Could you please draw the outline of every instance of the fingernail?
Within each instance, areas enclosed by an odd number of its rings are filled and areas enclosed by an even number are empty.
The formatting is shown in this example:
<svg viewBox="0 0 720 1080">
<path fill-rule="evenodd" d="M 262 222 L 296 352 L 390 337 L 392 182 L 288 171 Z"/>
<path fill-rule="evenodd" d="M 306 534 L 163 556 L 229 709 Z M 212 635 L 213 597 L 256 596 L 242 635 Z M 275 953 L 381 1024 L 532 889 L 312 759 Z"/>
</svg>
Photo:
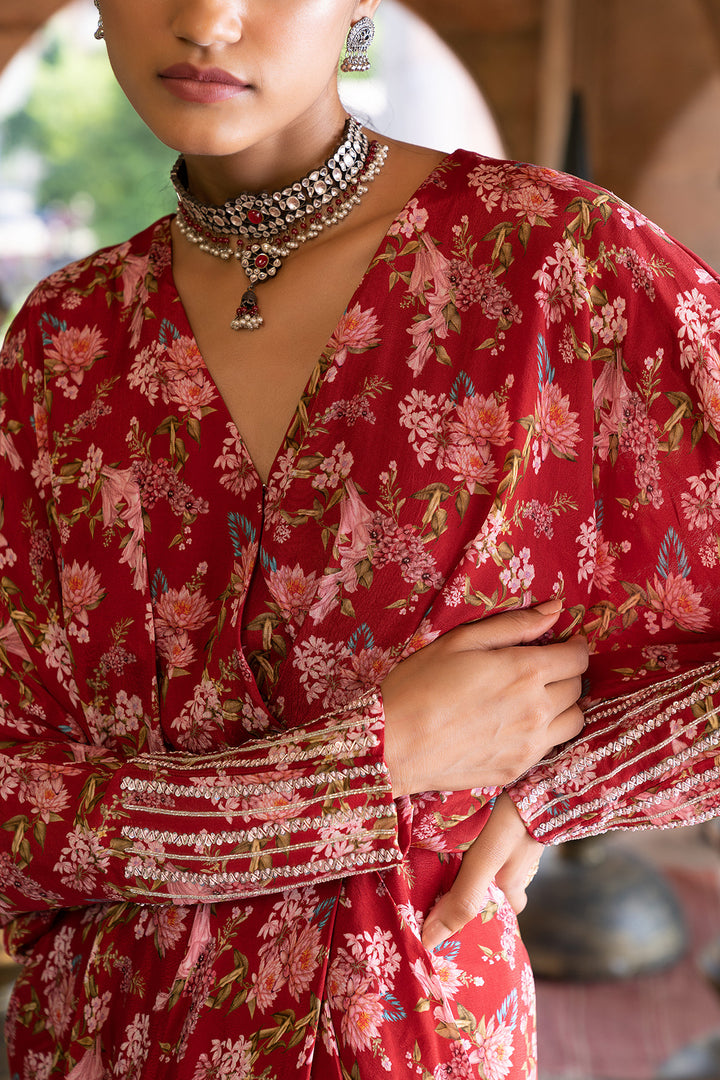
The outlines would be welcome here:
<svg viewBox="0 0 720 1080">
<path fill-rule="evenodd" d="M 542 615 L 549 615 L 559 613 L 563 607 L 562 601 L 558 599 L 552 599 L 535 606 L 534 610 Z"/>
<path fill-rule="evenodd" d="M 434 919 L 425 923 L 422 935 L 422 942 L 428 951 L 432 951 L 446 940 L 451 935 L 452 931 L 439 920 Z"/>
</svg>

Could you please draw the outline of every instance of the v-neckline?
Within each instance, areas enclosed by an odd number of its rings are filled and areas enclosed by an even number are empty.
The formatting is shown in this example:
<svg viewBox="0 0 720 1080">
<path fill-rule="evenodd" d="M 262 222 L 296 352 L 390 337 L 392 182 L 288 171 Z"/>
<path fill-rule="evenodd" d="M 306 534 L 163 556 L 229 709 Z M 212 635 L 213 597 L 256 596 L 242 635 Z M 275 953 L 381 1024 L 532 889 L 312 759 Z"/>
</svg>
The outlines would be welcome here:
<svg viewBox="0 0 720 1080">
<path fill-rule="evenodd" d="M 379 263 L 379 258 L 393 232 L 412 203 L 429 184 L 436 174 L 455 160 L 460 152 L 456 151 L 447 154 L 427 173 L 397 212 L 385 231 L 317 360 L 314 364 L 293 412 L 280 444 L 273 458 L 266 481 L 262 478 L 244 439 L 216 382 L 210 371 L 200 348 L 186 309 L 175 282 L 173 266 L 173 240 L 171 227 L 175 215 L 168 215 L 164 220 L 166 235 L 165 240 L 169 249 L 170 258 L 166 262 L 164 278 L 173 302 L 181 312 L 184 330 L 196 349 L 201 362 L 204 376 L 209 380 L 226 416 L 226 423 L 235 436 L 261 490 L 268 491 L 273 487 L 273 479 L 303 412 L 307 418 L 309 404 L 316 401 L 330 370 L 334 367 L 331 355 L 332 343 L 347 313 L 360 299 L 367 285 L 368 279 Z"/>
</svg>

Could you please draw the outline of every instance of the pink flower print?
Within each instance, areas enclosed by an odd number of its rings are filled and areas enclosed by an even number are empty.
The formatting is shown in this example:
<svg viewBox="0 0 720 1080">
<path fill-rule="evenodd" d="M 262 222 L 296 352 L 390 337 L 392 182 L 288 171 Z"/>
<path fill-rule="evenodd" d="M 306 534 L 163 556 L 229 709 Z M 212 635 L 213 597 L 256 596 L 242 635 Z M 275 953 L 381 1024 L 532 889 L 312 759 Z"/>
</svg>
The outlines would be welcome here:
<svg viewBox="0 0 720 1080">
<path fill-rule="evenodd" d="M 380 343 L 379 333 L 380 325 L 373 308 L 362 309 L 358 302 L 353 307 L 344 313 L 330 340 L 329 351 L 333 353 L 336 366 L 342 366 L 347 358 L 349 352 L 359 353 L 375 347 Z"/>
<path fill-rule="evenodd" d="M 608 435 L 616 433 L 619 429 L 622 423 L 624 413 L 628 406 L 631 399 L 632 393 L 626 381 L 622 368 L 622 360 L 619 355 L 616 360 L 606 363 L 594 384 L 593 393 L 594 404 L 597 409 L 607 408 L 607 412 L 602 412 L 602 426 Z M 600 457 L 604 460 L 608 458 L 609 441 L 606 437 L 602 445 Z"/>
<path fill-rule="evenodd" d="M 197 963 L 200 956 L 213 938 L 210 919 L 210 906 L 206 904 L 200 904 L 195 910 L 194 918 L 186 953 L 178 969 L 176 977 L 182 979 L 187 978 Z"/>
<path fill-rule="evenodd" d="M 374 647 L 360 650 L 351 654 L 350 666 L 344 665 L 341 671 L 341 683 L 351 694 L 355 691 L 362 692 L 379 686 L 391 671 L 395 662 L 390 651 Z"/>
<path fill-rule="evenodd" d="M 677 657 L 677 653 L 678 649 L 677 645 L 668 644 L 666 645 L 657 645 L 644 647 L 641 654 L 651 668 L 660 668 L 671 672 L 677 670 L 680 666 Z M 684 747 L 680 744 L 672 746 L 675 753 Z M 683 727 L 686 725 L 683 719 L 677 722 Z M 671 722 L 671 730 L 675 722 L 675 721 Z"/>
<path fill-rule="evenodd" d="M 417 198 L 413 198 L 407 205 L 388 231 L 388 235 L 393 236 L 403 235 L 410 240 L 416 234 L 423 232 L 429 219 L 428 210 L 419 207 Z"/>
<path fill-rule="evenodd" d="M 174 380 L 168 384 L 166 396 L 167 403 L 177 405 L 185 412 L 198 419 L 202 419 L 204 409 L 210 405 L 216 398 L 216 392 L 213 384 L 208 380 L 202 377 L 195 379 L 187 377 Z"/>
<path fill-rule="evenodd" d="M 539 219 L 543 224 L 557 213 L 556 204 L 550 193 L 550 189 L 547 183 L 537 183 L 535 179 L 527 179 L 522 181 L 509 193 L 507 201 L 508 208 L 515 210 L 518 217 L 523 217 L 530 225 L 536 225 Z"/>
<path fill-rule="evenodd" d="M 530 560 L 531 554 L 529 548 L 523 548 L 518 555 L 513 555 L 500 575 L 500 582 L 513 594 L 529 590 L 535 577 L 535 569 Z"/>
<path fill-rule="evenodd" d="M 47 1015 L 50 1026 L 57 1038 L 62 1038 L 69 1024 L 73 1014 L 75 1001 L 75 978 L 70 975 L 65 975 L 53 986 L 48 995 Z"/>
<path fill-rule="evenodd" d="M 160 594 L 155 604 L 156 619 L 159 624 L 175 629 L 188 631 L 201 629 L 212 617 L 212 609 L 209 602 L 200 590 L 190 591 L 186 585 L 179 589 L 170 588 Z"/>
<path fill-rule="evenodd" d="M 301 625 L 316 596 L 318 585 L 315 572 L 306 575 L 301 566 L 297 564 L 292 568 L 283 565 L 269 574 L 267 580 L 268 588 L 283 618 L 287 620 L 296 620 Z"/>
<path fill-rule="evenodd" d="M 288 990 L 298 1002 L 309 988 L 323 953 L 319 927 L 312 923 L 307 923 L 300 929 L 293 925 L 288 935 L 286 964 Z"/>
<path fill-rule="evenodd" d="M 21 798 L 30 804 L 30 813 L 47 824 L 63 812 L 69 804 L 69 795 L 64 785 L 62 777 L 54 774 L 50 771 L 37 769 L 38 776 L 24 784 L 21 793 Z"/>
<path fill-rule="evenodd" d="M 122 269 L 121 280 L 123 293 L 122 302 L 125 307 L 130 307 L 134 302 L 144 304 L 150 295 L 145 285 L 145 279 L 148 273 L 150 260 L 148 255 L 138 256 L 127 251 L 124 255 L 121 262 Z"/>
<path fill-rule="evenodd" d="M 602 532 L 598 533 L 594 572 L 593 585 L 599 589 L 608 591 L 615 579 L 616 559 L 612 552 L 610 542 L 603 537 Z"/>
<path fill-rule="evenodd" d="M 101 1057 L 100 1040 L 97 1038 L 92 1048 L 87 1050 L 67 1076 L 67 1080 L 103 1080 L 107 1076 Z"/>
<path fill-rule="evenodd" d="M 687 477 L 692 494 L 683 493 L 681 497 L 682 510 L 690 529 L 702 529 L 715 528 L 717 523 L 720 519 L 720 466 L 714 471 L 708 471 L 699 476 Z"/>
<path fill-rule="evenodd" d="M 263 948 L 257 973 L 252 975 L 252 985 L 248 995 L 248 1000 L 255 1000 L 260 1011 L 267 1011 L 272 1007 L 278 994 L 284 983 L 281 958 L 277 949 L 267 949 Z"/>
<path fill-rule="evenodd" d="M 82 826 L 78 826 L 68 836 L 68 846 L 61 851 L 60 858 L 52 868 L 60 874 L 62 883 L 67 886 L 87 893 L 95 887 L 98 872 L 102 873 L 106 870 L 109 859 L 109 851 L 104 848 L 98 834 Z"/>
<path fill-rule="evenodd" d="M 487 1080 L 505 1080 L 512 1066 L 513 1049 L 513 1029 L 508 1025 L 493 1018 L 489 1022 L 485 1037 L 481 1039 L 480 1057 L 482 1062 L 483 1074 Z"/>
<path fill-rule="evenodd" d="M 346 537 L 352 541 L 351 546 L 352 554 L 361 558 L 365 556 L 369 542 L 369 534 L 368 527 L 373 515 L 369 509 L 362 501 L 354 481 L 348 480 L 345 485 L 345 495 L 340 506 L 340 520 L 338 530 L 338 537 Z"/>
<path fill-rule="evenodd" d="M 564 458 L 575 459 L 575 449 L 580 438 L 577 420 L 579 414 L 571 411 L 569 396 L 563 396 L 560 387 L 554 383 L 545 383 L 537 402 L 537 433 L 542 443 L 542 456 L 544 461 L 549 450 Z"/>
<path fill-rule="evenodd" d="M 91 1034 L 103 1027 L 110 1014 L 110 1007 L 112 996 L 111 991 L 106 991 L 100 996 L 92 997 L 85 1006 L 84 1012 L 85 1022 L 87 1026 L 88 1033 Z"/>
<path fill-rule="evenodd" d="M 423 235 L 421 247 L 416 256 L 408 289 L 411 295 L 418 297 L 423 296 L 427 285 L 435 295 L 428 298 L 434 308 L 441 309 L 450 301 L 450 263 L 440 251 L 433 241 L 427 237 Z"/>
<path fill-rule="evenodd" d="M 83 625 L 88 626 L 88 611 L 97 607 L 104 595 L 99 573 L 86 562 L 82 567 L 75 560 L 71 565 L 63 567 L 60 577 L 63 601 L 63 608 L 66 619 L 74 616 Z"/>
<path fill-rule="evenodd" d="M 452 470 L 454 474 L 453 479 L 458 482 L 464 483 L 470 492 L 486 489 L 495 479 L 497 475 L 497 467 L 495 463 L 490 457 L 488 445 L 449 445 L 444 456 L 444 463 L 446 467 Z"/>
<path fill-rule="evenodd" d="M 22 465 L 22 458 L 16 447 L 12 435 L 5 428 L 7 419 L 4 408 L 0 412 L 0 422 L 4 425 L 0 433 L 0 455 L 5 458 L 12 469 L 16 472 Z"/>
<path fill-rule="evenodd" d="M 701 605 L 702 595 L 695 591 L 689 579 L 675 573 L 669 573 L 665 579 L 654 576 L 654 588 L 651 592 L 651 606 L 662 615 L 662 628 L 668 628 L 675 624 L 683 629 L 698 632 L 709 629 L 711 622 L 709 609 Z"/>
<path fill-rule="evenodd" d="M 314 487 L 320 490 L 333 490 L 343 481 L 347 478 L 352 469 L 354 462 L 353 453 L 346 451 L 344 441 L 335 446 L 331 454 L 323 459 L 316 475 L 312 482 Z"/>
<path fill-rule="evenodd" d="M 133 469 L 117 470 L 103 465 L 101 472 L 103 482 L 101 490 L 103 523 L 106 528 L 110 528 L 120 519 L 130 528 L 131 532 L 124 549 L 120 562 L 127 563 L 134 572 L 133 581 L 134 588 L 142 589 L 146 586 L 147 570 L 141 541 L 144 533 L 140 496 Z"/>
<path fill-rule="evenodd" d="M 245 813 L 251 812 L 265 820 L 278 822 L 289 820 L 296 815 L 296 805 L 292 787 L 284 784 L 277 785 L 277 779 L 283 775 L 279 773 L 267 773 L 264 778 L 265 782 L 274 786 L 269 788 L 265 793 L 241 800 L 238 807 Z M 262 781 L 258 776 L 257 783 Z"/>
<path fill-rule="evenodd" d="M 575 315 L 590 298 L 586 279 L 588 271 L 587 262 L 582 252 L 574 247 L 570 239 L 554 243 L 554 255 L 547 257 L 543 266 L 533 277 L 539 282 L 539 288 L 535 295 L 545 318 L 549 324 L 562 322 L 570 307 Z"/>
<path fill-rule="evenodd" d="M 191 376 L 203 369 L 204 365 L 201 353 L 194 339 L 187 336 L 181 336 L 173 341 L 172 345 L 168 347 L 161 361 L 165 374 L 172 379 L 181 379 L 187 376 Z"/>
<path fill-rule="evenodd" d="M 669 791 L 655 793 L 640 793 L 635 797 L 638 805 L 638 809 L 654 827 L 665 828 L 670 824 L 680 821 L 691 823 L 695 816 L 692 803 L 688 803 L 687 794 L 683 792 L 674 793 Z"/>
<path fill-rule="evenodd" d="M 30 657 L 26 647 L 14 623 L 10 621 L 0 627 L 0 645 L 10 654 L 14 654 L 26 660 L 30 661 Z"/>
<path fill-rule="evenodd" d="M 624 248 L 619 251 L 615 257 L 618 265 L 623 266 L 630 271 L 633 291 L 644 291 L 649 298 L 654 301 L 656 294 L 652 268 L 645 258 L 631 248 Z"/>
<path fill-rule="evenodd" d="M 161 623 L 156 627 L 156 639 L 159 653 L 166 662 L 168 676 L 171 677 L 176 669 L 185 670 L 193 661 L 195 654 L 195 649 L 190 640 L 188 632 L 184 630 L 179 630 Z M 209 737 L 206 742 L 200 749 L 209 750 L 210 742 Z"/>
<path fill-rule="evenodd" d="M 448 268 L 448 278 L 455 304 L 460 312 L 465 312 L 473 305 L 480 302 L 486 292 L 497 285 L 491 270 L 487 267 L 477 268 L 469 261 L 455 258 L 451 261 Z"/>
<path fill-rule="evenodd" d="M 372 525 L 372 536 L 374 540 L 373 565 L 379 569 L 391 563 L 397 566 L 405 582 L 412 585 L 419 585 L 423 591 L 442 585 L 442 577 L 438 572 L 432 555 L 428 550 L 421 536 L 409 525 L 401 527 L 383 515 L 376 515 Z"/>
<path fill-rule="evenodd" d="M 252 1044 L 242 1037 L 233 1042 L 230 1037 L 223 1041 L 214 1039 L 211 1041 L 210 1054 L 203 1052 L 198 1058 L 192 1080 L 249 1080 L 252 1073 L 253 1055 Z"/>
<path fill-rule="evenodd" d="M 509 438 L 511 424 L 506 404 L 498 404 L 493 396 L 486 397 L 478 394 L 466 398 L 462 405 L 458 406 L 454 417 L 447 426 L 451 443 L 467 445 L 486 442 L 498 446 L 506 444 Z"/>
<path fill-rule="evenodd" d="M 602 343 L 607 346 L 622 343 L 627 333 L 628 324 L 625 316 L 626 302 L 624 297 L 619 297 L 614 301 L 604 305 L 600 313 L 593 316 L 590 323 L 592 329 Z"/>
<path fill-rule="evenodd" d="M 158 905 L 150 911 L 148 921 L 148 933 L 154 933 L 158 953 L 162 958 L 171 950 L 184 935 L 186 931 L 185 922 L 189 909 L 179 905 L 172 904 L 168 905 Z"/>
<path fill-rule="evenodd" d="M 97 327 L 86 327 L 80 329 L 73 327 L 53 335 L 46 356 L 55 375 L 68 375 L 78 385 L 82 383 L 84 374 L 104 353 L 105 339 Z"/>
<path fill-rule="evenodd" d="M 372 981 L 360 964 L 354 963 L 343 949 L 330 967 L 327 984 L 329 1004 L 341 1016 L 340 1025 L 341 1033 L 346 1043 L 356 1053 L 369 1048 L 373 1040 L 379 1036 L 384 1017 L 385 1006 L 378 991 L 372 988 Z"/>
<path fill-rule="evenodd" d="M 701 368 L 697 373 L 696 382 L 700 404 L 704 417 L 706 430 L 711 426 L 716 432 L 720 432 L 720 382 L 711 374 Z"/>
</svg>

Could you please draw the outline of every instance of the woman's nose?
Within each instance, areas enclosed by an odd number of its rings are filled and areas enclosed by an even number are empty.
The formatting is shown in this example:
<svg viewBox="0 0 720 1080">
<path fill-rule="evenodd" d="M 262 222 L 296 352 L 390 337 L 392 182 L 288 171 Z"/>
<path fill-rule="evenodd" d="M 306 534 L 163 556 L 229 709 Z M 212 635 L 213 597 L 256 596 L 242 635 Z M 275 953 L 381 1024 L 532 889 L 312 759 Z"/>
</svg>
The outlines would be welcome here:
<svg viewBox="0 0 720 1080">
<path fill-rule="evenodd" d="M 172 26 L 173 31 L 177 37 L 198 46 L 205 47 L 221 44 L 232 44 L 240 40 L 243 31 L 238 0 L 182 0 L 177 4 Z"/>
</svg>

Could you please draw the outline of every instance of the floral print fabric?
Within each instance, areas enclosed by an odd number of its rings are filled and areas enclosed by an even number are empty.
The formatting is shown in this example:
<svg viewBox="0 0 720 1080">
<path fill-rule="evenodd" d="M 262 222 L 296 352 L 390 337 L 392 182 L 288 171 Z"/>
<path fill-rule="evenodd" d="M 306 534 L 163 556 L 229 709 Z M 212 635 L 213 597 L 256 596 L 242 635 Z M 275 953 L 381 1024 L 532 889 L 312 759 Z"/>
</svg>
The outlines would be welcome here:
<svg viewBox="0 0 720 1080">
<path fill-rule="evenodd" d="M 7 1019 L 11 1059 L 18 1076 L 149 1079 L 167 1072 L 180 1080 L 396 1075 L 528 1080 L 536 1071 L 532 980 L 513 914 L 497 889 L 473 923 L 429 956 L 419 937 L 425 912 L 454 879 L 462 852 L 483 827 L 496 792 L 429 793 L 394 803 L 383 758 L 382 680 L 395 663 L 459 623 L 559 595 L 566 606 L 559 633 L 586 632 L 592 646 L 585 731 L 509 789 L 531 831 L 548 843 L 613 827 L 645 827 L 699 820 L 718 812 L 717 656 L 720 386 L 720 287 L 709 270 L 615 197 L 564 175 L 458 152 L 445 160 L 399 213 L 327 344 L 264 487 L 201 357 L 172 281 L 169 221 L 46 279 L 28 301 L 0 353 L 2 743 L 0 785 L 4 822 L 0 903 L 11 947 L 24 964 Z"/>
</svg>

